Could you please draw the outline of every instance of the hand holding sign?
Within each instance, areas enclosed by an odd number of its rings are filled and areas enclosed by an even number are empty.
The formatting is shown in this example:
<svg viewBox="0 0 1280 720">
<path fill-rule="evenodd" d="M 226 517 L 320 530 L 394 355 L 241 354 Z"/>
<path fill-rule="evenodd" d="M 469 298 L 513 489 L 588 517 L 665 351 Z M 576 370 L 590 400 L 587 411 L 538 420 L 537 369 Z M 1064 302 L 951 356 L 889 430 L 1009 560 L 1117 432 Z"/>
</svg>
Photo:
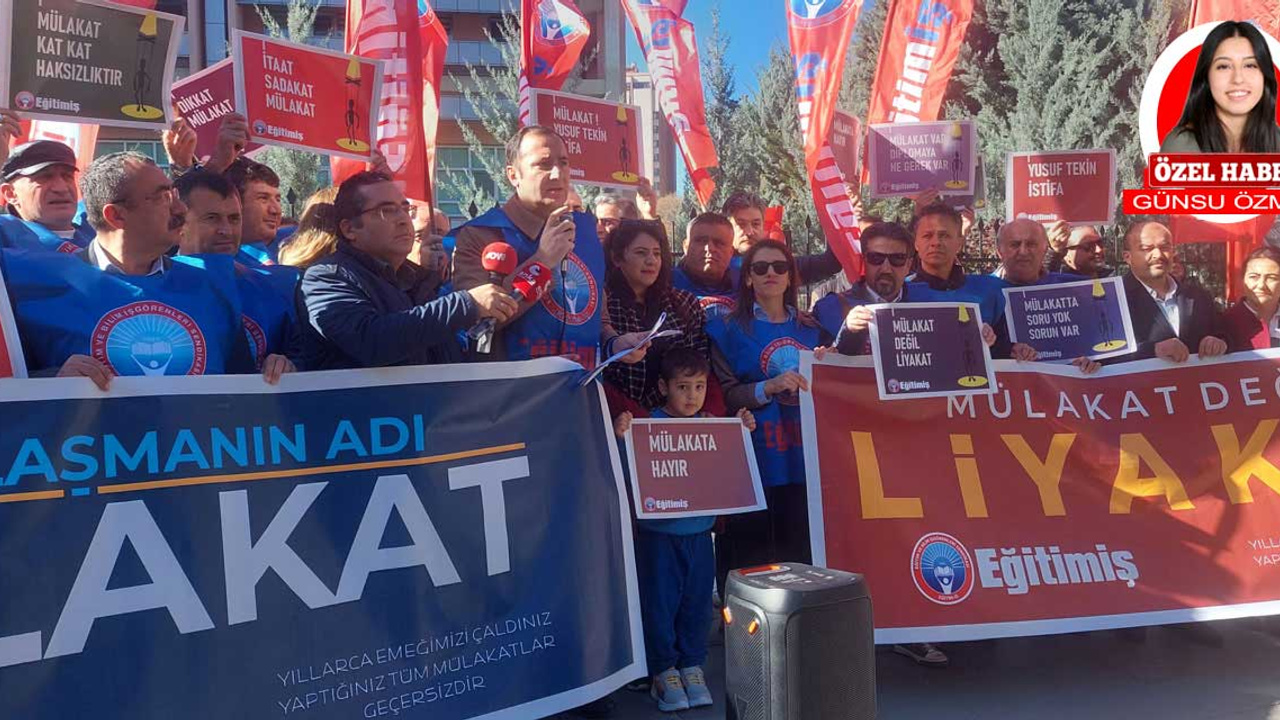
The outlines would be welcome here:
<svg viewBox="0 0 1280 720">
<path fill-rule="evenodd" d="M 995 381 L 988 346 L 994 339 L 994 331 L 981 320 L 978 305 L 971 303 L 895 303 L 869 306 L 875 317 L 870 326 L 872 350 L 881 399 L 892 400 L 920 397 L 941 397 L 965 394 L 989 394 L 995 392 Z"/>
<path fill-rule="evenodd" d="M 1082 357 L 1098 359 L 1133 353 L 1137 347 L 1130 321 L 1123 283 L 1118 277 L 1059 284 L 1005 288 L 1005 315 L 1011 343 L 1032 347 L 1041 360 L 1068 360 Z"/>
</svg>

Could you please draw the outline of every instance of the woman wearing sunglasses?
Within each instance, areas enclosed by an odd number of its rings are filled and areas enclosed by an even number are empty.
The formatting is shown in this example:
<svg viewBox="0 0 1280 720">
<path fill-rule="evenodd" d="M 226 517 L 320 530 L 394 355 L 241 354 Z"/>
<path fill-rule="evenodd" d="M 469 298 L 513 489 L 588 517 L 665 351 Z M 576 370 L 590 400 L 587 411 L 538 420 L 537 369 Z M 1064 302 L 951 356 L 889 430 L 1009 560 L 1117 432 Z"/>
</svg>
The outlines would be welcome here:
<svg viewBox="0 0 1280 720">
<path fill-rule="evenodd" d="M 762 239 L 746 251 L 734 312 L 708 322 L 707 332 L 712 341 L 713 366 L 722 385 L 730 413 L 746 407 L 757 417 L 757 429 L 751 434 L 768 506 L 767 511 L 730 516 L 720 545 L 723 553 L 721 567 L 740 567 L 782 560 L 807 562 L 810 555 L 798 392 L 809 390 L 807 382 L 799 372 L 799 352 L 830 342 L 829 333 L 801 322 L 798 315 L 796 263 L 789 247 L 776 241 Z"/>
</svg>

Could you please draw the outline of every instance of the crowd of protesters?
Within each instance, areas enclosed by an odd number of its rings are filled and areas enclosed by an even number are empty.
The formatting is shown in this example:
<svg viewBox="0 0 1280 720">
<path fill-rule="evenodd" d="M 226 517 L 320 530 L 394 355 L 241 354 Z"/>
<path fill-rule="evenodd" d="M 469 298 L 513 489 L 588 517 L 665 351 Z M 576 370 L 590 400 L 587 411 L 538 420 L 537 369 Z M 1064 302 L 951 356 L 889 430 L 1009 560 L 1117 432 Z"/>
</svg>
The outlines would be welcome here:
<svg viewBox="0 0 1280 720">
<path fill-rule="evenodd" d="M 179 120 L 165 136 L 170 173 L 139 153 L 115 153 L 94 159 L 81 173 L 71 148 L 47 140 L 8 148 L 20 117 L 0 109 L 0 197 L 8 211 L 0 217 L 0 259 L 29 372 L 34 376 L 80 376 L 107 390 L 114 375 L 260 373 L 270 383 L 291 372 L 567 356 L 590 368 L 602 357 L 626 353 L 602 375 L 619 435 L 638 417 L 737 416 L 750 429 L 769 509 L 737 516 L 637 522 L 636 555 L 652 696 L 664 712 L 713 703 L 702 670 L 713 620 L 712 597 L 728 569 L 781 560 L 809 561 L 809 537 L 798 395 L 809 388 L 799 369 L 799 350 L 869 355 L 870 304 L 918 301 L 977 303 L 993 357 L 1036 361 L 1032 347 L 1008 342 L 1002 288 L 1107 276 L 1098 229 L 1017 221 L 1003 224 L 996 239 L 1001 268 L 992 275 L 966 274 L 958 260 L 973 213 L 930 196 L 919 197 L 910 225 L 867 219 L 862 225 L 863 277 L 824 296 L 811 310 L 800 305 L 798 288 L 834 277 L 842 269 L 831 250 L 802 258 L 765 229 L 765 204 L 751 193 L 733 193 L 718 212 L 704 212 L 689 221 L 679 262 L 646 184 L 636 200 L 605 194 L 587 214 L 572 189 L 566 144 L 545 126 L 524 127 L 506 145 L 506 179 L 513 190 L 507 201 L 457 228 L 427 203 L 408 199 L 379 163 L 311 197 L 297 225 L 284 229 L 278 176 L 268 167 L 241 155 L 247 139 L 243 118 L 229 115 L 220 129 L 218 152 L 201 162 L 194 157 L 194 133 Z M 1124 281 L 1138 352 L 1109 362 L 1156 358 L 1171 362 L 1277 345 L 1280 340 L 1280 252 L 1265 246 L 1249 255 L 1244 272 L 1245 295 L 1224 314 L 1190 278 L 1175 278 L 1176 242 L 1167 226 L 1143 221 L 1124 230 L 1122 259 L 1129 269 Z M 553 270 L 555 281 L 542 299 L 513 300 L 511 276 L 495 279 L 483 265 L 484 249 L 495 241 L 514 247 L 521 267 L 537 262 Z M 157 312 L 199 331 L 200 342 L 142 325 L 113 337 L 103 329 Z M 465 341 L 466 331 L 488 317 L 498 328 L 489 352 L 481 355 Z M 896 647 L 921 665 L 946 665 L 946 655 L 933 644 Z M 663 315 L 676 335 L 644 343 L 647 331 Z M 608 700 L 579 709 L 586 716 L 606 716 Z M 1096 373 L 1099 363 L 1080 357 L 1073 362 L 1082 373 Z"/>
</svg>

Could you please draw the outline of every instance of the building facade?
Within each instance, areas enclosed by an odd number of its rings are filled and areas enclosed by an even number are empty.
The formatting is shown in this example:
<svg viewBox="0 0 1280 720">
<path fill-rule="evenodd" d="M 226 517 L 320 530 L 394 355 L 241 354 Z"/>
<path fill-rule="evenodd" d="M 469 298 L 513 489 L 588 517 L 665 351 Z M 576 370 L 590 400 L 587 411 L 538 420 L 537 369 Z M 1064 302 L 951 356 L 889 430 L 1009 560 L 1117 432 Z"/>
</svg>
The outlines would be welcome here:
<svg viewBox="0 0 1280 720">
<path fill-rule="evenodd" d="M 626 103 L 640 107 L 642 144 L 644 157 L 642 165 L 644 176 L 650 179 L 659 196 L 675 193 L 677 189 L 676 180 L 676 147 L 674 137 L 658 103 L 658 98 L 651 75 L 641 72 L 633 65 L 628 67 L 626 78 Z"/>
</svg>

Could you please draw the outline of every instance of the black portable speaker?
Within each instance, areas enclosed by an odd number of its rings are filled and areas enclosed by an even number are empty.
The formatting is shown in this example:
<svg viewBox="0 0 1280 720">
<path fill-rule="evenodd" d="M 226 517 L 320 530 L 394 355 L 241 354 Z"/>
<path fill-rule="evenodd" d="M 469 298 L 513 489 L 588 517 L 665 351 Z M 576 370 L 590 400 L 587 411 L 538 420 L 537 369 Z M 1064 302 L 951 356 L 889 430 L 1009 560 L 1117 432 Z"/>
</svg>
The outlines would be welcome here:
<svg viewBox="0 0 1280 720">
<path fill-rule="evenodd" d="M 874 634 L 871 600 L 862 575 L 792 563 L 731 571 L 728 578 L 725 604 L 726 703 L 728 720 L 871 720 L 876 717 Z"/>
</svg>

